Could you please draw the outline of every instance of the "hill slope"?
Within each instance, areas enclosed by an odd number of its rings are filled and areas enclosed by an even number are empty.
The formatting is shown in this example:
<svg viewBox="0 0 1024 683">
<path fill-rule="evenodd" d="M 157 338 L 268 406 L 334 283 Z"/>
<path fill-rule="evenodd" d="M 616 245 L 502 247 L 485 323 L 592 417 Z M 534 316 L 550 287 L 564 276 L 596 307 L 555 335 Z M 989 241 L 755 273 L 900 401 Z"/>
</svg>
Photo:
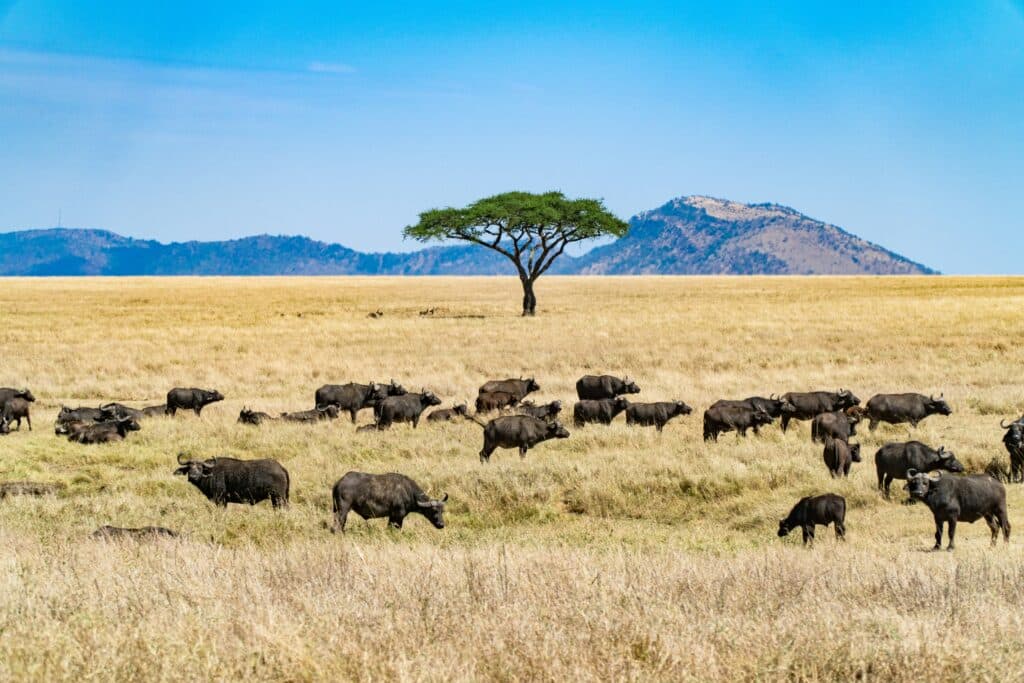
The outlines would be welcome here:
<svg viewBox="0 0 1024 683">
<path fill-rule="evenodd" d="M 773 204 L 750 205 L 704 197 L 683 197 L 632 218 L 629 235 L 578 257 L 562 256 L 552 272 L 572 274 L 927 274 L 932 270 L 838 228 L 803 215 L 792 209 Z M 300 236 L 261 235 L 228 241 L 162 243 L 125 237 L 105 230 L 61 229 L 19 231 L 0 234 L 0 276 L 89 275 L 429 275 L 512 274 L 512 267 L 503 257 L 480 247 L 466 245 L 434 247 L 410 253 L 366 253 Z"/>
</svg>

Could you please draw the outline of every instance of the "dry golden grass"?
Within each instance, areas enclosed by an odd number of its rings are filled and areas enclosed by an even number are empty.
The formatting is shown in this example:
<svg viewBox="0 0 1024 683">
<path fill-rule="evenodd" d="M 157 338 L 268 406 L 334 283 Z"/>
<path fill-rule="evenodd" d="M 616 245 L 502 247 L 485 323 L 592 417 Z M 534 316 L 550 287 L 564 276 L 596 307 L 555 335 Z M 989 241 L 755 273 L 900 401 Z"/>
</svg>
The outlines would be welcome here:
<svg viewBox="0 0 1024 683">
<path fill-rule="evenodd" d="M 715 398 L 847 386 L 865 400 L 876 391 L 943 391 L 956 413 L 927 419 L 912 437 L 952 448 L 971 470 L 1004 453 L 997 422 L 1024 411 L 1024 278 L 546 278 L 539 289 L 541 316 L 527 321 L 516 316 L 517 282 L 504 279 L 265 279 L 3 280 L 0 289 L 0 385 L 32 387 L 36 430 L 0 438 L 0 478 L 65 483 L 57 498 L 0 500 L 0 679 L 173 680 L 457 679 L 536 680 L 835 680 L 1024 679 L 1024 539 L 990 550 L 985 525 L 961 525 L 956 553 L 930 553 L 933 527 L 927 508 L 883 501 L 875 491 L 873 452 L 885 441 L 909 438 L 906 427 L 884 427 L 861 438 L 866 457 L 847 481 L 831 481 L 805 423 L 784 436 L 773 426 L 759 438 L 702 443 L 699 413 Z M 539 445 L 522 462 L 513 451 L 497 451 L 488 467 L 479 464 L 480 428 L 467 423 L 358 435 L 346 419 L 329 424 L 246 427 L 234 423 L 242 405 L 272 412 L 310 408 L 315 388 L 326 382 L 398 379 L 411 389 L 427 386 L 449 402 L 471 400 L 483 379 L 535 374 L 542 399 L 561 398 L 570 408 L 578 375 L 606 371 L 629 374 L 642 386 L 641 400 L 682 398 L 696 413 L 671 423 L 662 435 L 620 424 L 574 430 L 571 439 Z M 349 469 L 406 472 L 433 493 L 449 492 L 448 528 L 438 532 L 417 516 L 398 533 L 352 516 L 345 537 L 328 534 L 330 485 Z M 292 476 L 292 507 L 277 514 L 266 505 L 216 509 L 171 470 L 178 451 L 280 459 Z M 52 423 L 60 404 L 157 403 L 175 385 L 216 387 L 228 397 L 202 415 L 152 420 L 121 444 L 81 446 L 53 436 Z M 847 497 L 848 543 L 821 532 L 814 550 L 775 536 L 777 522 L 800 496 L 829 490 Z M 142 543 L 93 541 L 88 533 L 106 523 L 124 526 L 165 525 L 183 532 L 183 539 Z M 1009 486 L 1010 520 L 1024 525 L 1024 488 Z"/>
</svg>

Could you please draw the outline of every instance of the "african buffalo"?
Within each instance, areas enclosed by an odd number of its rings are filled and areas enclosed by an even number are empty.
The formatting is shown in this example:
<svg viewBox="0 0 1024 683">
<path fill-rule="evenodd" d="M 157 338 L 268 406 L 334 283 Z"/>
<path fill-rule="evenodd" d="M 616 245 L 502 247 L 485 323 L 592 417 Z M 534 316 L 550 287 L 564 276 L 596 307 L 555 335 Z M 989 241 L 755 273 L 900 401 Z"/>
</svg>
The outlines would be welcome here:
<svg viewBox="0 0 1024 683">
<path fill-rule="evenodd" d="M 846 440 L 829 437 L 824 437 L 825 444 L 823 454 L 823 459 L 832 477 L 848 477 L 853 462 L 861 462 L 861 444 L 849 444 Z"/>
<path fill-rule="evenodd" d="M 835 534 L 839 540 L 845 540 L 845 523 L 846 503 L 844 498 L 838 495 L 830 493 L 816 496 L 801 498 L 792 509 L 787 517 L 779 522 L 778 536 L 783 537 L 796 528 L 801 528 L 804 544 L 813 543 L 816 525 L 827 526 L 834 523 Z"/>
<path fill-rule="evenodd" d="M 826 438 L 831 438 L 849 441 L 850 437 L 856 435 L 856 426 L 861 420 L 862 409 L 856 406 L 845 410 L 823 413 L 814 417 L 811 424 L 811 434 L 812 442 L 824 442 Z"/>
<path fill-rule="evenodd" d="M 240 412 L 237 423 L 257 426 L 266 421 L 272 421 L 278 419 L 273 417 L 266 412 L 254 411 L 247 407 L 243 407 Z"/>
<path fill-rule="evenodd" d="M 581 400 L 575 403 L 573 413 L 575 426 L 580 427 L 588 423 L 597 423 L 610 425 L 616 416 L 627 409 L 630 401 L 620 396 L 613 399 Z"/>
<path fill-rule="evenodd" d="M 484 443 L 479 455 L 482 463 L 487 463 L 496 448 L 518 448 L 520 457 L 524 458 L 528 450 L 541 442 L 554 438 L 568 438 L 570 434 L 558 421 L 550 422 L 530 416 L 518 415 L 497 417 L 484 425 Z"/>
<path fill-rule="evenodd" d="M 781 430 L 786 433 L 790 420 L 810 420 L 822 413 L 839 411 L 859 404 L 861 400 L 848 389 L 841 389 L 837 392 L 826 392 L 822 391 L 808 392 L 792 392 L 784 394 L 781 399 L 791 404 L 795 410 L 781 415 Z"/>
<path fill-rule="evenodd" d="M 201 491 L 213 504 L 225 507 L 230 503 L 254 505 L 269 498 L 274 508 L 288 505 L 290 482 L 287 470 L 273 459 L 243 460 L 227 457 L 217 457 L 205 460 L 184 460 L 180 453 L 178 459 L 179 468 L 174 471 L 175 475 L 187 476 L 188 481 Z"/>
<path fill-rule="evenodd" d="M 787 400 L 773 394 L 768 398 L 756 396 L 745 398 L 743 402 L 750 406 L 753 410 L 759 410 L 766 413 L 773 418 L 780 418 L 785 414 L 791 414 L 796 412 L 796 408 Z M 754 431 L 757 435 L 757 426 L 753 426 Z"/>
<path fill-rule="evenodd" d="M 332 490 L 334 521 L 332 532 L 340 531 L 344 532 L 348 513 L 352 510 L 365 520 L 387 517 L 391 528 L 401 529 L 406 516 L 415 512 L 423 515 L 438 529 L 445 528 L 444 513 L 447 493 L 440 499 L 432 499 L 410 478 L 402 474 L 392 473 L 378 475 L 349 471 L 335 484 Z"/>
<path fill-rule="evenodd" d="M 622 394 L 632 394 L 639 393 L 640 389 L 637 384 L 628 378 L 619 378 L 608 375 L 585 375 L 576 382 L 577 397 L 582 400 L 590 400 L 613 399 Z"/>
<path fill-rule="evenodd" d="M 127 416 L 113 421 L 96 423 L 84 426 L 81 430 L 68 432 L 69 441 L 85 444 L 107 443 L 125 439 L 128 432 L 141 430 L 139 423 L 133 418 Z"/>
<path fill-rule="evenodd" d="M 1011 529 L 1007 514 L 1005 486 L 986 474 L 958 476 L 937 473 L 933 475 L 911 469 L 908 473 L 905 488 L 913 499 L 923 501 L 932 511 L 936 526 L 934 551 L 941 549 L 942 529 L 944 521 L 948 526 L 948 550 L 953 551 L 957 521 L 972 523 L 983 517 L 991 530 L 991 545 L 996 544 L 1000 529 L 1003 533 L 1004 541 L 1008 543 Z"/>
<path fill-rule="evenodd" d="M 124 528 L 105 525 L 96 529 L 92 534 L 93 538 L 109 540 L 125 538 L 140 540 L 162 537 L 174 538 L 178 537 L 178 533 L 168 528 L 156 526 L 147 526 L 139 528 Z"/>
<path fill-rule="evenodd" d="M 69 408 L 61 405 L 61 409 L 57 417 L 57 423 L 78 421 L 89 422 L 101 422 L 113 419 L 113 415 L 109 412 L 104 411 L 98 408 L 83 407 L 73 408 Z"/>
<path fill-rule="evenodd" d="M 545 404 L 537 405 L 530 401 L 525 401 L 519 404 L 517 408 L 517 413 L 523 415 L 527 415 L 547 420 L 551 420 L 556 419 L 562 408 L 562 402 L 558 399 Z"/>
<path fill-rule="evenodd" d="M 146 415 L 143 410 L 130 407 L 116 402 L 100 405 L 99 409 L 105 413 L 109 414 L 114 420 L 122 417 L 131 417 L 136 420 L 143 419 Z"/>
<path fill-rule="evenodd" d="M 1007 430 L 1003 438 L 1004 445 L 1010 457 L 1010 463 L 1011 467 L 1010 476 L 1010 480 L 1014 482 L 1024 482 L 1024 424 L 1020 421 L 1004 425 L 1001 420 L 1000 424 L 1002 428 Z"/>
<path fill-rule="evenodd" d="M 440 409 L 436 409 L 430 412 L 425 419 L 429 422 L 439 422 L 459 420 L 465 418 L 468 414 L 468 405 L 464 403 L 456 405 L 451 408 Z"/>
<path fill-rule="evenodd" d="M 25 399 L 20 397 L 14 397 L 7 400 L 2 409 L 3 420 L 7 423 L 8 429 L 12 423 L 17 422 L 16 430 L 20 431 L 21 421 L 25 418 L 30 432 L 32 427 L 29 411 L 30 402 Z"/>
<path fill-rule="evenodd" d="M 309 410 L 292 412 L 284 412 L 280 414 L 280 419 L 287 421 L 307 423 L 336 419 L 339 415 L 339 408 L 335 405 L 331 404 L 327 404 Z"/>
<path fill-rule="evenodd" d="M 367 408 L 375 408 L 382 401 L 390 396 L 399 396 L 407 394 L 406 390 L 392 379 L 387 385 L 373 382 L 369 384 L 350 383 L 342 385 L 324 385 L 315 391 L 315 406 L 322 406 L 330 404 L 337 406 L 340 410 L 349 412 L 352 423 L 356 422 L 358 411 Z"/>
<path fill-rule="evenodd" d="M 720 433 L 731 431 L 736 431 L 738 436 L 745 437 L 748 429 L 752 429 L 757 433 L 758 427 L 772 423 L 772 417 L 765 411 L 754 407 L 746 401 L 729 401 L 723 400 L 717 402 L 705 411 L 703 418 L 703 436 L 705 441 L 712 440 L 716 441 Z"/>
<path fill-rule="evenodd" d="M 951 472 L 964 472 L 963 466 L 956 458 L 954 453 L 947 451 L 942 447 L 936 450 L 918 441 L 887 443 L 876 452 L 875 458 L 878 488 L 889 499 L 891 482 L 895 479 L 906 480 L 909 469 L 921 472 L 929 472 L 942 469 Z"/>
<path fill-rule="evenodd" d="M 9 400 L 13 398 L 20 398 L 30 403 L 36 400 L 34 396 L 29 389 L 18 389 L 7 387 L 0 388 L 0 411 L 4 407 Z"/>
<path fill-rule="evenodd" d="M 503 409 L 503 408 L 515 406 L 519 401 L 516 395 L 506 392 L 491 392 L 478 395 L 475 402 L 476 413 L 490 412 Z"/>
<path fill-rule="evenodd" d="M 55 435 L 68 436 L 80 432 L 93 425 L 98 424 L 92 421 L 74 420 L 56 420 L 54 430 Z"/>
<path fill-rule="evenodd" d="M 480 395 L 501 392 L 515 396 L 517 401 L 521 401 L 529 394 L 540 390 L 540 386 L 533 378 L 521 379 L 512 379 L 488 381 L 479 388 L 478 393 Z"/>
<path fill-rule="evenodd" d="M 178 409 L 192 409 L 198 417 L 205 405 L 224 400 L 223 394 L 215 390 L 207 390 L 196 388 L 174 388 L 168 392 L 165 413 L 174 417 Z"/>
<path fill-rule="evenodd" d="M 427 407 L 441 405 L 441 400 L 432 392 L 425 390 L 421 393 L 410 393 L 405 395 L 388 397 L 375 408 L 377 415 L 376 425 L 378 429 L 388 429 L 393 423 L 410 422 L 415 429 L 423 412 Z"/>
<path fill-rule="evenodd" d="M 161 404 L 157 405 L 149 406 L 140 409 L 144 417 L 158 417 L 166 414 L 166 404 Z"/>
<path fill-rule="evenodd" d="M 674 401 L 670 402 L 630 403 L 626 410 L 626 425 L 655 426 L 657 431 L 661 432 L 668 421 L 678 416 L 684 416 L 692 413 L 692 407 L 681 401 Z"/>
<path fill-rule="evenodd" d="M 870 431 L 875 430 L 879 422 L 884 422 L 892 424 L 909 423 L 916 428 L 919 422 L 931 415 L 936 414 L 946 416 L 952 415 L 952 411 L 941 395 L 937 398 L 914 393 L 903 394 L 878 394 L 869 399 L 865 407 L 866 415 L 870 421 L 869 426 Z"/>
</svg>

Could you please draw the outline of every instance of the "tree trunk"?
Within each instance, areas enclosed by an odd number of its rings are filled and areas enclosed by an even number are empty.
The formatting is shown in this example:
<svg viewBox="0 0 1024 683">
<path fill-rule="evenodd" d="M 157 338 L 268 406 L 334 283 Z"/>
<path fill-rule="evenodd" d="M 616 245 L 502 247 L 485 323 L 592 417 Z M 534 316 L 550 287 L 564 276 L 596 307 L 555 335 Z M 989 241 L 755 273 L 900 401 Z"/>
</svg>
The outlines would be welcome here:
<svg viewBox="0 0 1024 683">
<path fill-rule="evenodd" d="M 536 309 L 536 298 L 533 287 L 534 281 L 528 278 L 521 278 L 523 290 L 523 307 L 522 316 L 534 316 Z"/>
</svg>

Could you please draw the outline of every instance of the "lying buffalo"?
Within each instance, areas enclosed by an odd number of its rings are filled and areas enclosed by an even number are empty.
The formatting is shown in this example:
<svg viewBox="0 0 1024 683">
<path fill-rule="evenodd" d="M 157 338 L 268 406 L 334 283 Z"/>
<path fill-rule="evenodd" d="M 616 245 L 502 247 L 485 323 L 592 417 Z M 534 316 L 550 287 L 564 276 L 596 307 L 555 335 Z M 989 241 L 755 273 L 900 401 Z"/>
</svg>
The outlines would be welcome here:
<svg viewBox="0 0 1024 683">
<path fill-rule="evenodd" d="M 628 400 L 622 397 L 617 397 L 613 399 L 581 400 L 575 403 L 573 414 L 575 427 L 580 427 L 588 423 L 597 423 L 610 425 L 616 416 L 627 409 L 629 405 Z"/>
<path fill-rule="evenodd" d="M 105 413 L 107 413 L 114 419 L 118 419 L 122 417 L 131 417 L 137 420 L 143 419 L 146 415 L 143 410 L 130 407 L 120 403 L 112 402 L 100 406 L 99 409 Z"/>
<path fill-rule="evenodd" d="M 556 419 L 562 409 L 562 402 L 558 399 L 545 404 L 537 405 L 530 401 L 522 402 L 517 408 L 517 413 L 523 415 L 527 415 L 538 418 L 548 420 Z"/>
<path fill-rule="evenodd" d="M 241 424 L 245 424 L 258 426 L 264 422 L 269 421 L 277 420 L 266 412 L 254 411 L 247 407 L 243 407 L 240 412 L 237 422 Z"/>
<path fill-rule="evenodd" d="M 811 437 L 813 442 L 823 442 L 828 438 L 838 439 L 849 442 L 850 437 L 856 435 L 856 426 L 860 421 L 864 410 L 856 406 L 842 411 L 823 413 L 814 417 L 811 426 Z"/>
<path fill-rule="evenodd" d="M 619 378 L 608 375 L 587 375 L 580 378 L 576 384 L 578 398 L 582 400 L 591 400 L 612 399 L 624 394 L 634 394 L 639 393 L 640 389 L 637 384 L 628 378 Z"/>
<path fill-rule="evenodd" d="M 335 484 L 332 490 L 334 521 L 332 532 L 344 532 L 348 513 L 352 510 L 365 520 L 387 517 L 390 527 L 401 529 L 406 516 L 414 512 L 424 515 L 438 530 L 445 527 L 444 516 L 445 504 L 448 499 L 447 493 L 440 499 L 432 499 L 411 479 L 405 475 L 394 473 L 376 475 L 350 471 Z"/>
<path fill-rule="evenodd" d="M 927 417 L 936 414 L 946 416 L 952 415 L 952 411 L 941 395 L 937 399 L 933 397 L 915 393 L 903 394 L 877 394 L 867 401 L 865 413 L 870 421 L 869 426 L 870 431 L 875 430 L 879 422 L 884 422 L 892 424 L 910 423 L 912 427 L 917 427 L 918 423 Z"/>
<path fill-rule="evenodd" d="M 825 494 L 811 497 L 805 497 L 799 500 L 786 518 L 780 521 L 779 525 L 778 536 L 783 537 L 796 528 L 801 528 L 804 544 L 813 543 L 816 525 L 827 526 L 834 523 L 835 534 L 839 540 L 845 540 L 845 523 L 846 503 L 844 498 L 835 494 Z"/>
<path fill-rule="evenodd" d="M 225 398 L 219 391 L 194 388 L 174 388 L 168 392 L 165 411 L 167 415 L 175 416 L 177 409 L 193 410 L 198 417 L 204 407 L 212 403 L 221 401 Z"/>
<path fill-rule="evenodd" d="M 1024 423 L 1019 421 L 1005 425 L 1001 420 L 1000 426 L 1006 430 L 1003 439 L 1004 445 L 1009 455 L 1011 468 L 1010 473 L 1010 480 L 1014 482 L 1024 482 Z"/>
<path fill-rule="evenodd" d="M 841 389 L 837 392 L 826 392 L 822 391 L 808 392 L 792 392 L 784 394 L 781 398 L 792 405 L 794 410 L 781 416 L 781 427 L 783 432 L 787 431 L 790 420 L 810 420 L 822 413 L 839 411 L 859 404 L 861 400 L 848 389 Z"/>
<path fill-rule="evenodd" d="M 429 422 L 446 422 L 450 421 L 461 420 L 468 415 L 468 405 L 464 403 L 456 405 L 451 408 L 440 409 L 436 409 L 430 412 L 425 419 Z"/>
<path fill-rule="evenodd" d="M 387 384 L 374 383 L 366 384 L 350 383 L 342 385 L 324 385 L 315 391 L 315 406 L 335 405 L 339 410 L 349 412 L 351 420 L 355 424 L 358 411 L 367 408 L 374 408 L 382 401 L 390 396 L 401 396 L 407 393 L 403 387 L 392 380 Z"/>
<path fill-rule="evenodd" d="M 515 394 L 499 391 L 479 394 L 475 402 L 476 412 L 480 413 L 496 411 L 508 407 L 513 407 L 519 402 L 519 398 Z"/>
<path fill-rule="evenodd" d="M 421 393 L 411 393 L 400 396 L 387 397 L 374 411 L 378 413 L 376 423 L 377 429 L 388 429 L 393 423 L 410 422 L 415 429 L 423 412 L 427 407 L 441 405 L 441 400 L 432 392 L 425 390 Z"/>
<path fill-rule="evenodd" d="M 129 539 L 142 540 L 161 537 L 174 538 L 178 537 L 178 533 L 168 528 L 156 526 L 147 526 L 139 528 L 125 528 L 105 525 L 98 528 L 92 533 L 92 537 L 99 539 L 113 540 L 114 539 Z"/>
<path fill-rule="evenodd" d="M 850 444 L 845 440 L 826 437 L 823 455 L 824 461 L 832 477 L 848 477 L 853 462 L 861 462 L 861 444 Z"/>
<path fill-rule="evenodd" d="M 627 425 L 654 426 L 658 432 L 661 432 L 668 421 L 676 417 L 692 414 L 692 407 L 681 401 L 673 401 L 672 402 L 630 403 L 626 410 L 626 421 Z"/>
<path fill-rule="evenodd" d="M 67 432 L 69 441 L 85 444 L 107 443 L 125 439 L 128 432 L 141 430 L 138 420 L 127 416 L 114 421 L 89 424 L 83 424 L 81 429 Z"/>
<path fill-rule="evenodd" d="M 936 450 L 918 441 L 896 442 L 886 444 L 876 452 L 875 458 L 878 487 L 889 499 L 891 482 L 895 479 L 905 480 L 910 470 L 926 473 L 937 470 L 945 470 L 951 472 L 963 472 L 964 468 L 952 452 L 946 451 L 943 446 Z"/>
<path fill-rule="evenodd" d="M 205 460 L 185 460 L 180 453 L 178 459 L 179 468 L 174 471 L 175 475 L 187 476 L 188 481 L 197 488 L 214 504 L 225 507 L 230 503 L 254 505 L 268 498 L 276 509 L 288 505 L 290 481 L 288 471 L 273 459 L 243 460 L 227 457 L 217 457 Z"/>
<path fill-rule="evenodd" d="M 338 407 L 332 404 L 327 404 L 310 410 L 281 413 L 280 418 L 285 421 L 308 423 L 336 419 L 339 415 L 339 411 Z"/>
<path fill-rule="evenodd" d="M 756 435 L 758 427 L 772 423 L 772 417 L 765 411 L 755 407 L 747 401 L 736 401 L 720 400 L 705 411 L 703 419 L 703 436 L 705 441 L 713 440 L 717 441 L 719 434 L 731 431 L 736 431 L 740 437 L 746 437 L 747 429 L 753 429 Z"/>
<path fill-rule="evenodd" d="M 525 458 L 526 452 L 531 448 L 544 441 L 554 438 L 568 438 L 570 434 L 558 421 L 550 422 L 529 416 L 515 415 L 495 418 L 486 424 L 483 431 L 484 443 L 479 455 L 482 463 L 487 463 L 496 448 L 519 448 L 520 458 Z"/>
<path fill-rule="evenodd" d="M 166 415 L 166 404 L 160 404 L 158 405 L 148 406 L 141 409 L 141 411 L 144 417 L 157 417 L 162 415 Z"/>
<path fill-rule="evenodd" d="M 83 431 L 87 428 L 98 423 L 92 421 L 74 420 L 56 420 L 54 430 L 55 435 L 69 437 L 73 434 Z"/>
<path fill-rule="evenodd" d="M 515 396 L 517 401 L 521 401 L 529 394 L 540 390 L 540 386 L 533 378 L 521 379 L 512 379 L 488 381 L 479 388 L 478 394 L 486 394 L 498 392 L 506 393 Z"/>
<path fill-rule="evenodd" d="M 108 420 L 113 419 L 113 415 L 98 408 L 85 407 L 69 408 L 63 405 L 57 417 L 57 423 L 80 421 L 85 422 L 102 422 Z"/>
<path fill-rule="evenodd" d="M 943 522 L 948 525 L 948 550 L 953 551 L 957 521 L 972 523 L 983 517 L 990 528 L 992 546 L 996 543 L 1001 528 L 1005 540 L 1008 544 L 1011 529 L 1007 513 L 1005 487 L 987 474 L 959 476 L 927 473 L 910 470 L 907 474 L 906 489 L 912 498 L 923 501 L 933 513 L 936 526 L 934 550 L 940 550 Z"/>
<path fill-rule="evenodd" d="M 6 425 L 9 431 L 10 425 L 16 422 L 16 429 L 20 432 L 21 423 L 22 419 L 26 420 L 29 431 L 31 431 L 32 427 L 30 415 L 30 402 L 23 398 L 19 397 L 14 397 L 7 400 L 0 410 L 2 417 L 0 417 Z"/>
</svg>

